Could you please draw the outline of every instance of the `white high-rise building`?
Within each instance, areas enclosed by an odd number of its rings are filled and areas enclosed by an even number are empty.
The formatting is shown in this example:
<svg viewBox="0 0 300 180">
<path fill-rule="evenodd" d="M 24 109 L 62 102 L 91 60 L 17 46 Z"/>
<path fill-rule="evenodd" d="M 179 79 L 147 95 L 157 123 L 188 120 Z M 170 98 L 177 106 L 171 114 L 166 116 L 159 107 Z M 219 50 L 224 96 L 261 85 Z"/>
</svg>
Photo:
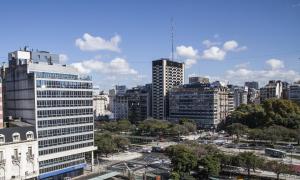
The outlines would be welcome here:
<svg viewBox="0 0 300 180">
<path fill-rule="evenodd" d="M 168 93 L 170 89 L 176 86 L 184 84 L 184 63 L 175 62 L 168 59 L 160 59 L 158 60 L 154 60 L 152 63 L 152 114 L 153 118 L 160 119 L 167 119 L 168 115 L 169 104 L 168 99 Z"/>
<path fill-rule="evenodd" d="M 68 66 L 59 64 L 59 59 L 58 55 L 43 51 L 28 51 L 26 49 L 9 53 L 9 65 L 5 72 L 4 84 L 5 90 L 4 98 L 5 104 L 5 115 L 15 118 L 20 118 L 36 127 L 38 144 L 39 164 L 39 179 L 63 179 L 66 177 L 72 177 L 81 175 L 86 164 L 85 158 L 85 154 L 89 153 L 93 154 L 94 146 L 94 126 L 93 109 L 92 86 L 92 81 L 90 77 L 83 77 L 73 68 Z"/>
</svg>

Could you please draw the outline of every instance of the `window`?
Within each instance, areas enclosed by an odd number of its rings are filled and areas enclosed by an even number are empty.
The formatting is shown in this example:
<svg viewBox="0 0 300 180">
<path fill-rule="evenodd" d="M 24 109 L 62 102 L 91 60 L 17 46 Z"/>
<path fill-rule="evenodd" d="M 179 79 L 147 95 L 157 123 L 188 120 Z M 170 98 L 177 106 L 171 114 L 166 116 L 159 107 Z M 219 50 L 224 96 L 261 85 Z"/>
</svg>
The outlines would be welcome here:
<svg viewBox="0 0 300 180">
<path fill-rule="evenodd" d="M 28 155 L 31 156 L 32 156 L 33 152 L 32 154 L 32 147 L 28 147 Z"/>
<path fill-rule="evenodd" d="M 0 143 L 5 143 L 5 136 L 1 134 L 0 135 Z"/>
<path fill-rule="evenodd" d="M 33 133 L 34 132 L 30 131 L 26 133 L 26 139 L 29 140 L 33 140 L 34 138 Z"/>
<path fill-rule="evenodd" d="M 20 134 L 19 133 L 15 133 L 11 136 L 13 137 L 13 142 L 21 141 L 20 140 Z"/>
<path fill-rule="evenodd" d="M 14 149 L 14 156 L 13 154 L 14 158 L 16 158 L 18 157 L 18 149 Z"/>
<path fill-rule="evenodd" d="M 0 151 L 0 161 L 4 161 L 3 160 L 4 155 L 3 157 L 3 151 Z"/>
</svg>

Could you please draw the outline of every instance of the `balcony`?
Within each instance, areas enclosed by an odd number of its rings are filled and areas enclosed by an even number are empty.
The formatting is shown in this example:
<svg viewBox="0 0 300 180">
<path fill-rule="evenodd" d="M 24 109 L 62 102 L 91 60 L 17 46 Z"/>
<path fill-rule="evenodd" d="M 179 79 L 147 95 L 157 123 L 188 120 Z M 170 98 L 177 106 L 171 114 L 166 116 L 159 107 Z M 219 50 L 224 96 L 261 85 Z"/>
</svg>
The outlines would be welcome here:
<svg viewBox="0 0 300 180">
<path fill-rule="evenodd" d="M 21 158 L 21 156 L 17 156 L 13 155 L 12 158 L 12 163 L 15 164 L 20 164 Z"/>
<path fill-rule="evenodd" d="M 27 161 L 33 161 L 34 159 L 34 154 L 30 154 L 26 153 L 26 157 Z"/>
<path fill-rule="evenodd" d="M 0 159 L 0 165 L 1 167 L 5 166 L 6 160 L 4 159 Z"/>
</svg>

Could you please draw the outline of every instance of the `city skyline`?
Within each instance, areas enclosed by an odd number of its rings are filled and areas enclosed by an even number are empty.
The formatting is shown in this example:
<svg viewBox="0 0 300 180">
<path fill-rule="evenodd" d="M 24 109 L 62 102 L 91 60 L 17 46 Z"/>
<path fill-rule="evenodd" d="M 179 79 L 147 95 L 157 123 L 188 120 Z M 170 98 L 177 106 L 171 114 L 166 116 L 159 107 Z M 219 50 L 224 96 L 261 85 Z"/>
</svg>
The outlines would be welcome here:
<svg viewBox="0 0 300 180">
<path fill-rule="evenodd" d="M 171 18 L 174 18 L 174 40 L 175 60 L 186 63 L 185 83 L 189 76 L 194 74 L 208 77 L 212 80 L 228 81 L 233 84 L 242 85 L 244 81 L 259 81 L 261 86 L 265 85 L 269 79 L 278 79 L 290 82 L 300 79 L 300 49 L 296 48 L 300 45 L 298 33 L 300 29 L 298 18 L 300 14 L 300 1 L 246 1 L 242 3 L 238 1 L 200 1 L 191 1 L 192 3 L 180 1 L 168 1 L 157 3 L 157 1 L 146 2 L 130 1 L 125 2 L 119 1 L 102 2 L 90 1 L 86 3 L 80 1 L 76 4 L 69 1 L 47 1 L 30 3 L 9 1 L 3 2 L 0 8 L 1 39 L 0 50 L 0 57 L 2 61 L 7 61 L 7 53 L 28 45 L 30 49 L 48 50 L 53 53 L 59 54 L 63 63 L 71 64 L 83 73 L 91 74 L 95 85 L 102 89 L 107 90 L 118 84 L 125 84 L 130 87 L 151 82 L 151 64 L 153 60 L 171 57 Z"/>
</svg>

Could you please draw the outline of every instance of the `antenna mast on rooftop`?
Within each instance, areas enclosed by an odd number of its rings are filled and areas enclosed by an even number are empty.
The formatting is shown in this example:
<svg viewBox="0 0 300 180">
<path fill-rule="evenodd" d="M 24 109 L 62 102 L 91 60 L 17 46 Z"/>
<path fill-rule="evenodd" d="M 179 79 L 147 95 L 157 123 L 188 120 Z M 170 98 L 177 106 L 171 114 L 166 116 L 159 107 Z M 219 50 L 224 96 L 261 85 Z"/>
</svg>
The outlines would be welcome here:
<svg viewBox="0 0 300 180">
<path fill-rule="evenodd" d="M 172 59 L 170 60 L 174 61 L 174 27 L 173 16 L 171 19 L 171 44 L 172 48 L 171 46 L 172 50 L 172 54 L 171 57 Z"/>
</svg>

